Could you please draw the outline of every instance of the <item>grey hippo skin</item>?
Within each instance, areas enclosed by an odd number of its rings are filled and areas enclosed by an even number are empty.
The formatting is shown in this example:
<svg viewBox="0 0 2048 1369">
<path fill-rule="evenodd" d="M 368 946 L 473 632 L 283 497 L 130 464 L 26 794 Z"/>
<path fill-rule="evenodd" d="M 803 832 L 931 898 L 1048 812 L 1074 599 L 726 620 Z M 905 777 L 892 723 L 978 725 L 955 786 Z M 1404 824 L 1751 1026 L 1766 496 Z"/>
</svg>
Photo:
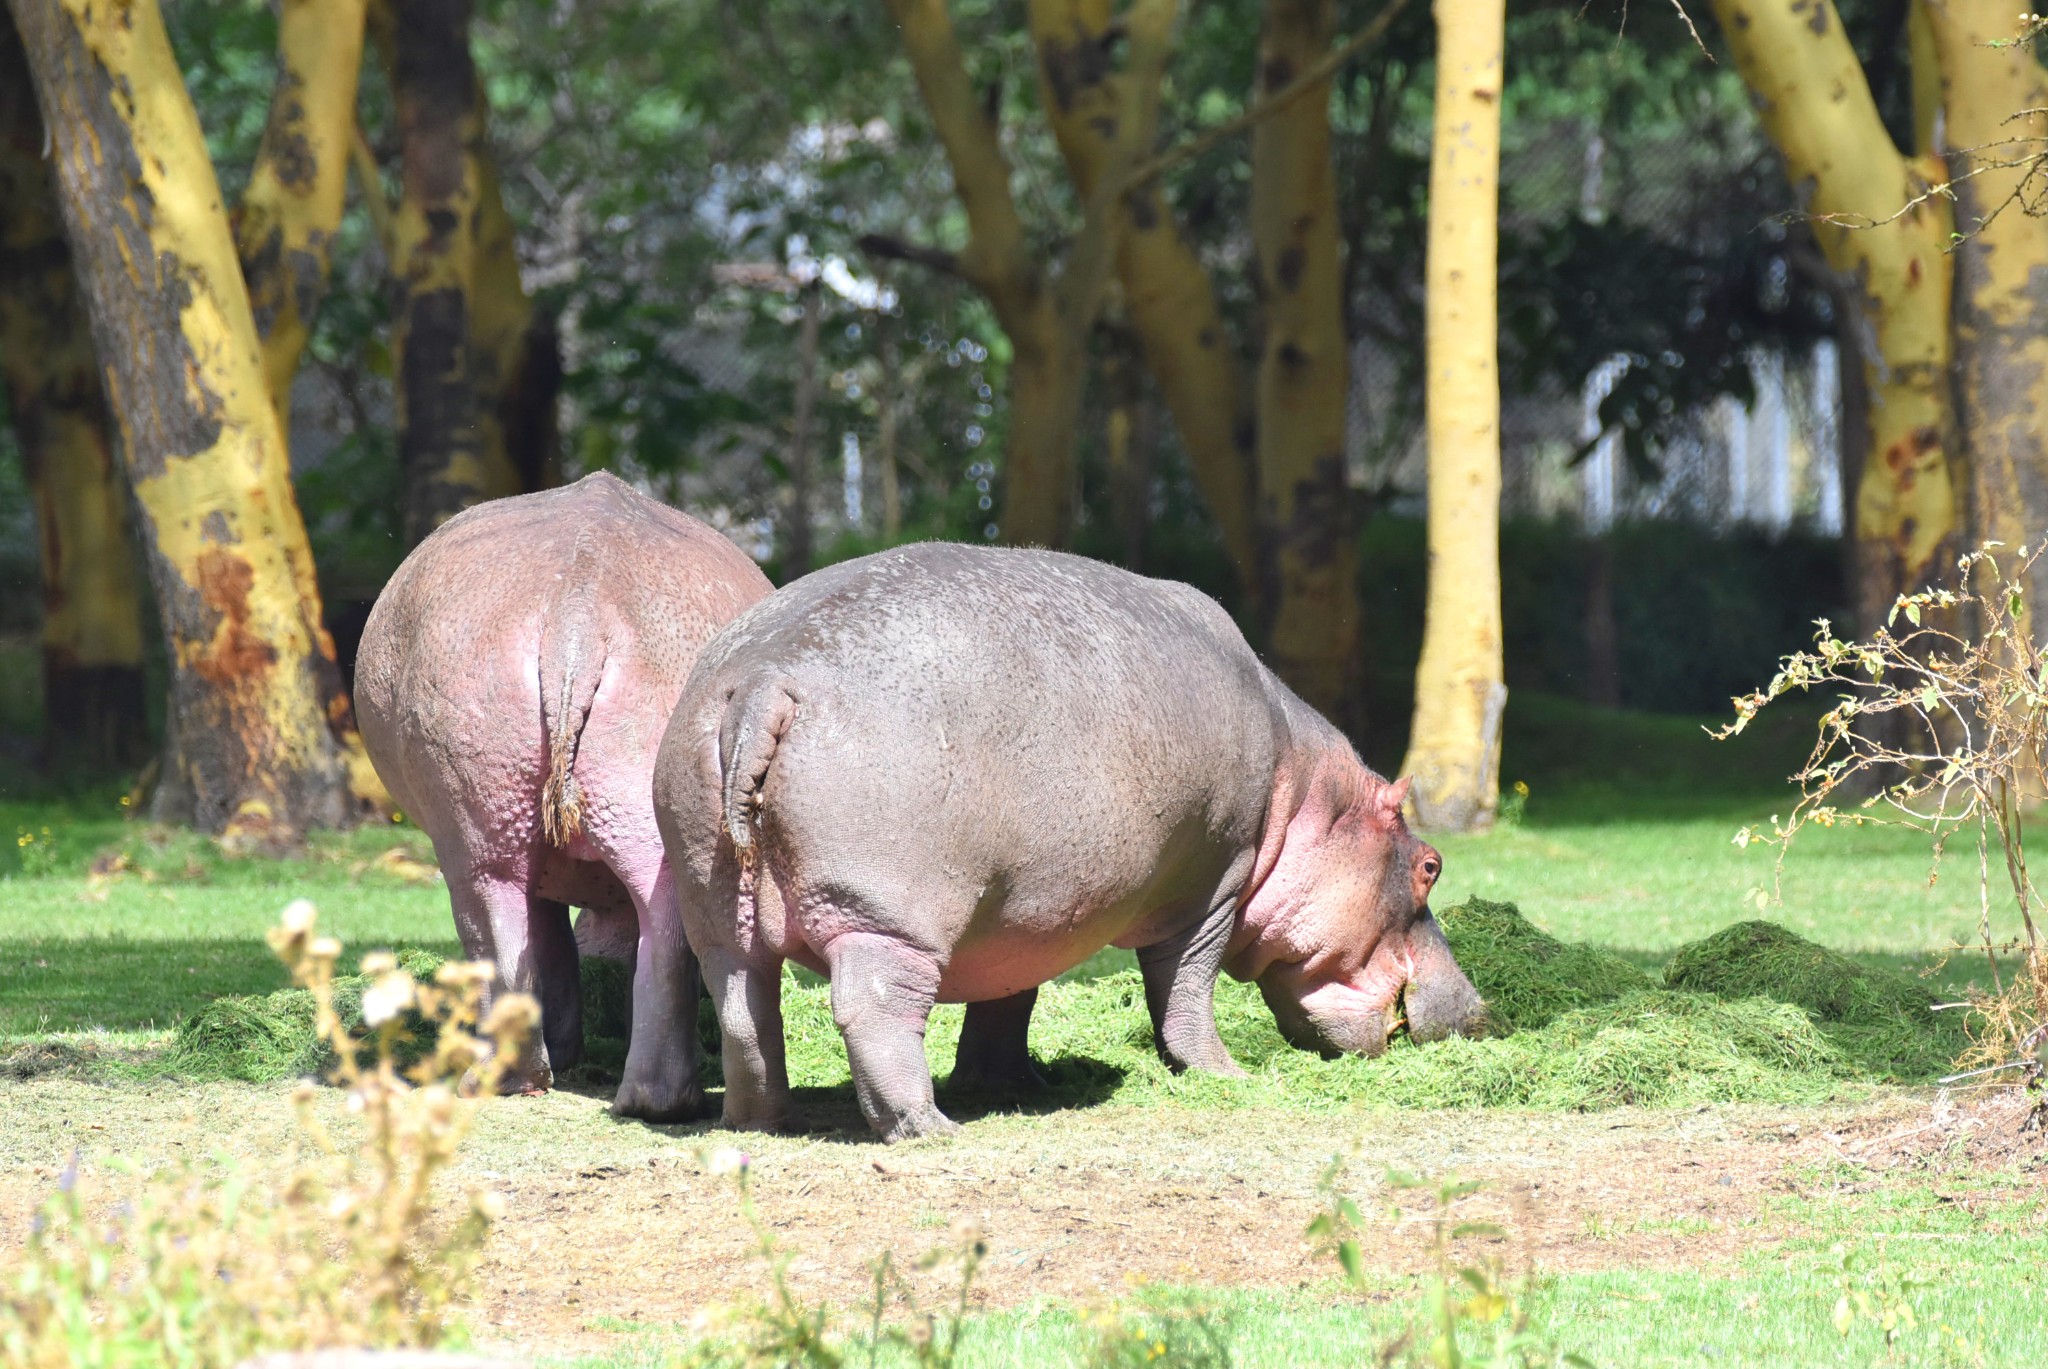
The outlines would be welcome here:
<svg viewBox="0 0 2048 1369">
<path fill-rule="evenodd" d="M 1423 1040 L 1474 1026 L 1482 1009 L 1426 906 L 1442 860 L 1407 830 L 1399 808 L 1407 789 L 1367 770 L 1345 738 L 1266 671 L 1222 609 L 1197 591 L 1064 554 L 926 543 L 843 563 L 793 583 L 737 620 L 707 648 L 684 692 L 655 764 L 655 804 L 690 940 L 701 958 L 722 1025 L 728 1127 L 793 1128 L 778 995 L 785 958 L 828 974 L 862 1112 L 885 1141 L 954 1130 L 936 1105 L 922 1040 L 934 1001 L 969 1003 L 954 1079 L 990 1085 L 1036 1081 L 1025 1038 L 1036 988 L 1109 944 L 1137 950 L 1158 1050 L 1169 1067 L 1239 1074 L 1215 1028 L 1212 991 L 1219 970 L 1258 984 L 1290 1042 L 1326 1052 L 1380 1052 L 1405 991 L 1409 1030 Z"/>
<path fill-rule="evenodd" d="M 705 641 L 772 588 L 753 561 L 713 529 L 600 473 L 565 488 L 482 504 L 448 521 L 406 558 L 369 616 L 358 659 L 355 702 L 369 755 L 401 808 L 434 842 L 466 955 L 496 961 L 499 989 L 534 993 L 542 1004 L 542 1039 L 512 1073 L 512 1087 L 542 1090 L 583 1055 L 578 949 L 631 961 L 634 985 L 628 1058 L 614 1107 L 621 1115 L 671 1122 L 705 1115 L 696 1038 L 699 974 L 681 930 L 674 890 L 651 808 L 650 773 L 665 724 Z M 572 934 L 569 906 L 585 909 Z"/>
</svg>

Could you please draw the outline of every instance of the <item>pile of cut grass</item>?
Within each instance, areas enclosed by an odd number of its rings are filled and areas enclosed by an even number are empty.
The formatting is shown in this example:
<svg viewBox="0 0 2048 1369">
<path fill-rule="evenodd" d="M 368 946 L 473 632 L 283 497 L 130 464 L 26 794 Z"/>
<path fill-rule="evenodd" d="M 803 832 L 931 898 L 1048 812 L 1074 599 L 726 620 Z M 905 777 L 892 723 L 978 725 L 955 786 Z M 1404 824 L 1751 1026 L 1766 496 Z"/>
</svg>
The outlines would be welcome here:
<svg viewBox="0 0 2048 1369">
<path fill-rule="evenodd" d="M 1515 904 L 1472 898 L 1437 915 L 1458 963 L 1485 1000 L 1493 1029 L 1502 1034 L 1540 1029 L 1566 1014 L 1657 987 L 1651 977 L 1618 956 L 1588 945 L 1564 943 L 1541 931 L 1521 915 Z"/>
<path fill-rule="evenodd" d="M 1793 1006 L 1756 999 L 1736 1000 L 1647 988 L 1561 1014 L 1543 1028 L 1502 1037 L 1448 1040 L 1421 1047 L 1401 1037 L 1377 1058 L 1324 1059 L 1283 1042 L 1255 986 L 1221 982 L 1216 998 L 1219 1027 L 1232 1055 L 1249 1073 L 1242 1079 L 1170 1074 L 1155 1056 L 1140 976 L 1128 970 L 1089 981 L 1045 985 L 1033 1023 L 1033 1050 L 1053 1087 L 1044 1103 L 1057 1106 L 1107 1101 L 1222 1107 L 1510 1108 L 1585 1111 L 1621 1106 L 1673 1107 L 1722 1102 L 1798 1104 L 1824 1101 L 1854 1087 L 1856 1074 L 1805 1013 Z M 845 1055 L 831 1015 L 827 987 L 786 983 L 783 1006 L 791 1081 L 800 1089 L 842 1089 L 850 1082 Z M 943 1085 L 958 1040 L 960 1009 L 937 1012 L 926 1040 L 930 1064 Z"/>
<path fill-rule="evenodd" d="M 287 988 L 263 996 L 231 995 L 218 998 L 177 1026 L 162 1062 L 165 1069 L 181 1077 L 198 1080 L 226 1079 L 260 1084 L 322 1073 L 335 1062 L 314 1029 L 315 1001 L 309 989 Z M 352 1033 L 363 1030 L 362 998 L 369 981 L 362 975 L 338 976 L 332 984 L 335 1012 Z M 417 979 L 430 980 L 445 958 L 430 951 L 411 949 L 396 953 L 400 965 Z"/>
<path fill-rule="evenodd" d="M 1913 984 L 1863 967 L 1767 924 L 1744 924 L 1680 951 L 1661 986 L 1628 962 L 1596 948 L 1559 942 L 1528 923 L 1513 905 L 1475 899 L 1440 914 L 1455 954 L 1488 1003 L 1496 1036 L 1418 1045 L 1402 1036 L 1379 1058 L 1323 1059 L 1285 1044 L 1255 986 L 1225 980 L 1216 991 L 1218 1030 L 1248 1077 L 1174 1076 L 1156 1059 L 1141 977 L 1130 970 L 1045 985 L 1034 1020 L 1031 1044 L 1053 1086 L 1047 1107 L 1106 1101 L 1221 1106 L 1445 1108 L 1490 1107 L 1585 1111 L 1620 1106 L 1669 1107 L 1732 1102 L 1791 1104 L 1821 1102 L 1867 1083 L 1930 1078 L 1954 1054 L 1927 1027 L 1927 999 Z M 312 1031 L 310 994 L 288 989 L 267 996 L 222 998 L 178 1028 L 165 1064 L 180 1075 L 266 1081 L 317 1073 L 328 1063 Z M 790 1079 L 801 1090 L 844 1090 L 851 1080 L 827 985 L 792 972 L 783 989 L 783 1014 Z M 589 960 L 584 969 L 586 1035 L 598 1042 L 624 1037 L 629 997 L 625 966 Z M 963 1013 L 950 1005 L 935 1013 L 925 1042 L 935 1077 L 947 1078 Z M 337 980 L 336 1006 L 350 1026 L 359 1026 L 362 979 Z M 417 975 L 431 975 L 439 957 L 408 951 L 400 959 Z M 707 1085 L 721 1085 L 715 1031 L 707 1031 Z M 594 1048 L 593 1061 L 618 1054 Z"/>
<path fill-rule="evenodd" d="M 1889 1082 L 1922 1082 L 1942 1073 L 1967 1046 L 1961 1014 L 1932 1012 L 1935 997 L 1919 984 L 1885 971 L 1868 967 L 1766 921 L 1745 921 L 1680 949 L 1666 966 L 1665 983 L 1670 989 L 1735 998 L 1762 998 L 1796 1006 L 1806 1012 L 1842 1054 L 1868 1077 Z"/>
</svg>

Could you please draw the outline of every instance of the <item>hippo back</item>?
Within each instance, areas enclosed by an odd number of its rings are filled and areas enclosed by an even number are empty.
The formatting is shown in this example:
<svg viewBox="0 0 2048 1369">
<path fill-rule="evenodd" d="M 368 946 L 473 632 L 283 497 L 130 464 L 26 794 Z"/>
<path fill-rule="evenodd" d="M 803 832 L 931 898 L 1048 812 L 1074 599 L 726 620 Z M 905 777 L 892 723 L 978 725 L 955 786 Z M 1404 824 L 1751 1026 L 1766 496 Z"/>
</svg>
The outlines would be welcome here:
<svg viewBox="0 0 2048 1369">
<path fill-rule="evenodd" d="M 714 529 L 639 493 L 610 475 L 597 473 L 564 488 L 493 501 L 451 518 L 409 555 L 377 601 L 366 626 L 357 671 L 357 706 L 370 755 L 398 801 L 430 827 L 465 830 L 475 840 L 517 841 L 532 830 L 551 757 L 574 757 L 576 770 L 602 780 L 611 767 L 645 776 L 664 722 L 705 640 L 772 587 L 749 558 Z"/>
<path fill-rule="evenodd" d="M 766 851 L 795 894 L 876 910 L 922 907 L 939 919 L 986 916 L 1048 926 L 1162 910 L 1213 898 L 1239 854 L 1256 846 L 1278 749 L 1286 739 L 1285 690 L 1262 666 L 1226 613 L 1200 592 L 1064 553 L 923 543 L 839 564 L 786 587 L 735 621 L 707 649 L 688 685 L 656 771 L 660 816 L 691 822 L 702 866 L 718 833 L 684 814 L 703 805 L 683 797 L 707 747 L 729 756 L 751 698 L 781 689 L 795 706 L 758 796 Z M 916 939 L 957 945 L 968 927 L 917 928 Z M 1160 888 L 1160 871 L 1180 884 Z"/>
</svg>

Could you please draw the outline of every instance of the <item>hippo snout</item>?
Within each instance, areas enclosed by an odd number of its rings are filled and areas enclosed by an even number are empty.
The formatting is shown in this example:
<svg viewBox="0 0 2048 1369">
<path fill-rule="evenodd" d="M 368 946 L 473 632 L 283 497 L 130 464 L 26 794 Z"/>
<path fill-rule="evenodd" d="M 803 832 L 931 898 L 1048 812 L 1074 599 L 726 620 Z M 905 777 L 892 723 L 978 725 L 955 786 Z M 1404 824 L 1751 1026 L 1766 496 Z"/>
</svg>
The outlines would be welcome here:
<svg viewBox="0 0 2048 1369">
<path fill-rule="evenodd" d="M 1404 1015 L 1409 1033 L 1416 1042 L 1432 1042 L 1454 1035 L 1471 1037 L 1484 1034 L 1488 1023 L 1485 1005 L 1474 987 L 1460 971 L 1450 975 L 1411 982 L 1403 992 Z"/>
<path fill-rule="evenodd" d="M 1302 987 L 1285 975 L 1269 973 L 1257 981 L 1283 1039 L 1296 1048 L 1333 1058 L 1346 1054 L 1377 1056 L 1384 1051 L 1397 1016 L 1394 1004 L 1376 1005 L 1363 994 L 1338 989 L 1303 995 Z"/>
</svg>

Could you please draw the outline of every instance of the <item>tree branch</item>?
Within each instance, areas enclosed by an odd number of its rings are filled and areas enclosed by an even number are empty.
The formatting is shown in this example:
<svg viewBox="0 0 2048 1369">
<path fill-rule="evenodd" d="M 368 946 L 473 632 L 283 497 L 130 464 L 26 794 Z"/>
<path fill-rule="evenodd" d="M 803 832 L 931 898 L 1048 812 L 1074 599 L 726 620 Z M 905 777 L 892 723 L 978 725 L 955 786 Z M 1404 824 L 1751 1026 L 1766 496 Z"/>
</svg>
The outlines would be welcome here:
<svg viewBox="0 0 2048 1369">
<path fill-rule="evenodd" d="M 1304 70 L 1292 83 L 1235 116 L 1139 163 L 1126 176 L 1120 190 L 1127 193 L 1200 156 L 1291 105 L 1315 87 L 1329 80 L 1341 67 L 1380 41 L 1409 0 L 1390 0 L 1370 24 Z"/>
<path fill-rule="evenodd" d="M 857 241 L 857 246 L 870 257 L 909 263 L 974 284 L 959 256 L 951 251 L 907 242 L 887 235 L 863 234 Z"/>
</svg>

